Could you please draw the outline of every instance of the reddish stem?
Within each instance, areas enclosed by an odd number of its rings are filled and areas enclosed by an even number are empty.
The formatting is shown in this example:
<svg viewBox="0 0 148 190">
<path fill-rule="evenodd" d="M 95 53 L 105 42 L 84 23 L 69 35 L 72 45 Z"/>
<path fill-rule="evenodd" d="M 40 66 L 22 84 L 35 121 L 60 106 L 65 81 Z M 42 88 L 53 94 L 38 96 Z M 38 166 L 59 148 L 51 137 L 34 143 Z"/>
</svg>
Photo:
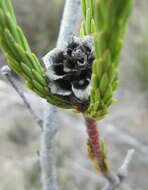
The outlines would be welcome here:
<svg viewBox="0 0 148 190">
<path fill-rule="evenodd" d="M 92 147 L 95 157 L 98 162 L 98 163 L 102 164 L 101 163 L 104 158 L 101 148 L 100 143 L 100 137 L 99 132 L 97 128 L 97 124 L 96 121 L 88 118 L 85 118 L 86 128 L 87 126 L 87 131 L 90 143 L 91 143 Z"/>
</svg>

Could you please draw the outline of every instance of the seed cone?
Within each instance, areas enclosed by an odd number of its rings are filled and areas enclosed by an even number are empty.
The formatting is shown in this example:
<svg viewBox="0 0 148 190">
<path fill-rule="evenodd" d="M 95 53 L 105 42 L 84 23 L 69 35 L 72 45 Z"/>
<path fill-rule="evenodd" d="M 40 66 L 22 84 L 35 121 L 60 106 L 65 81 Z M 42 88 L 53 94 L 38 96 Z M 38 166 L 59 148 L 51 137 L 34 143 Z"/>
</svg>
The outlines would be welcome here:
<svg viewBox="0 0 148 190">
<path fill-rule="evenodd" d="M 49 80 L 49 84 L 48 86 L 52 94 L 63 96 L 65 96 L 71 100 L 71 101 L 75 100 L 76 103 L 83 103 L 89 101 L 90 91 L 90 83 L 92 72 L 92 65 L 94 58 L 92 51 L 92 47 L 89 41 L 74 37 L 63 50 L 59 50 L 49 61 L 49 65 L 46 74 Z"/>
</svg>

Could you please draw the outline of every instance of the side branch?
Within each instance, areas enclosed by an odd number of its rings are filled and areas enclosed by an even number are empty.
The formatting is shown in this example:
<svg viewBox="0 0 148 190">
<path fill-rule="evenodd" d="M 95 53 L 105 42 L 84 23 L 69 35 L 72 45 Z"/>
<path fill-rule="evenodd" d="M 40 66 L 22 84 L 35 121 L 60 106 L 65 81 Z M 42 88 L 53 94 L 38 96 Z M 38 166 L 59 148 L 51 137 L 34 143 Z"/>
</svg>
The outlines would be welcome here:
<svg viewBox="0 0 148 190">
<path fill-rule="evenodd" d="M 103 190 L 116 190 L 118 188 L 128 175 L 128 168 L 131 161 L 134 155 L 135 151 L 136 150 L 130 149 L 132 150 L 129 150 L 125 159 L 122 165 L 119 169 L 117 173 L 118 174 L 116 174 L 109 172 L 104 176 L 108 181 L 108 184 L 104 186 L 106 187 L 103 188 Z"/>
</svg>

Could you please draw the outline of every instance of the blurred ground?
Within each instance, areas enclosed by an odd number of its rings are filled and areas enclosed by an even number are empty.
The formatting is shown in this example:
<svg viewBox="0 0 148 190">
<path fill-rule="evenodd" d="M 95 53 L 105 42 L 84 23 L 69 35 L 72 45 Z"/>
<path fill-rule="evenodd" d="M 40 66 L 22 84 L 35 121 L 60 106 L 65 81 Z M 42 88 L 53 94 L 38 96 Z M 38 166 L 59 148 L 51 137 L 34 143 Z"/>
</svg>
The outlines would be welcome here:
<svg viewBox="0 0 148 190">
<path fill-rule="evenodd" d="M 147 45 L 146 37 L 148 28 L 147 25 L 147 10 L 148 6 L 146 0 L 137 0 L 133 13 L 131 17 L 129 26 L 122 55 L 122 62 L 120 66 L 120 86 L 115 96 L 119 100 L 112 107 L 108 116 L 105 120 L 98 124 L 109 148 L 109 153 L 112 166 L 115 170 L 120 166 L 128 149 L 132 147 L 125 143 L 127 139 L 122 143 L 119 135 L 110 133 L 108 129 L 112 124 L 116 129 L 121 129 L 125 132 L 136 137 L 141 143 L 145 144 L 145 149 L 137 148 L 136 154 L 130 167 L 130 171 L 129 178 L 125 184 L 119 190 L 148 190 L 148 184 L 147 178 L 148 166 L 148 142 L 147 138 L 148 130 L 148 77 L 146 67 L 146 63 L 148 66 L 147 56 L 138 52 L 145 52 Z M 37 190 L 41 189 L 40 174 L 37 152 L 39 150 L 40 138 L 40 129 L 33 121 L 22 102 L 16 93 L 3 79 L 0 83 L 0 153 L 1 151 L 0 160 L 0 190 Z M 92 164 L 87 157 L 85 150 L 86 135 L 83 120 L 80 116 L 67 111 L 59 110 L 60 122 L 61 128 L 57 136 L 56 147 L 58 182 L 59 180 L 61 190 L 69 190 L 67 189 L 78 190 L 82 189 L 89 190 L 99 190 L 105 181 L 95 170 Z M 62 11 L 63 1 L 57 0 L 51 0 L 51 2 L 47 0 L 14 0 L 15 8 L 19 22 L 27 35 L 33 50 L 40 56 L 53 47 L 56 39 Z M 44 101 L 40 99 L 35 95 L 27 91 L 27 96 L 37 113 L 41 118 Z M 140 72 L 142 74 L 136 74 Z"/>
</svg>

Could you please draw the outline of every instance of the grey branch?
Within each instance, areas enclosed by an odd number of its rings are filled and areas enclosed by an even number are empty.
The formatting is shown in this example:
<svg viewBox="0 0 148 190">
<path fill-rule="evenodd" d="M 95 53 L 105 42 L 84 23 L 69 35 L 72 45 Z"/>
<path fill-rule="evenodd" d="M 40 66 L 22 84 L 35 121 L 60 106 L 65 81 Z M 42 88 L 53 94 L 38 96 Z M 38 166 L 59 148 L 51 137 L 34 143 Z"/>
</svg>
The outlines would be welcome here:
<svg viewBox="0 0 148 190">
<path fill-rule="evenodd" d="M 22 90 L 18 88 L 18 87 L 15 80 L 14 81 L 14 77 L 13 77 L 11 69 L 7 66 L 3 66 L 0 71 L 0 74 L 4 75 L 10 83 L 17 93 L 21 98 L 23 101 L 25 105 L 31 114 L 35 122 L 41 127 L 42 127 L 42 120 L 40 119 L 39 118 L 35 113 L 32 108 L 30 104 L 26 98 Z"/>
<path fill-rule="evenodd" d="M 125 159 L 122 165 L 119 169 L 117 173 L 117 174 L 112 173 L 114 172 L 108 172 L 105 176 L 105 177 L 108 181 L 107 185 L 104 185 L 106 186 L 102 189 L 105 190 L 116 190 L 126 178 L 128 175 L 128 168 L 131 161 L 135 152 L 136 151 L 132 149 L 130 150 L 129 150 Z"/>
<path fill-rule="evenodd" d="M 59 126 L 57 122 L 57 111 L 56 107 L 52 106 L 53 105 L 46 104 L 44 116 L 44 120 L 43 131 L 41 137 L 41 145 L 40 150 L 41 148 L 40 155 L 40 161 L 42 173 L 42 177 L 43 189 L 46 190 L 57 190 L 58 188 L 58 186 L 56 180 L 56 172 L 54 154 L 54 139 L 57 132 L 59 128 Z"/>
<path fill-rule="evenodd" d="M 75 31 L 77 22 L 79 18 L 80 14 L 80 0 L 66 0 L 66 3 L 65 4 L 63 18 L 61 24 L 61 28 L 59 34 L 58 40 L 57 42 L 57 46 L 58 48 L 62 48 L 64 44 L 68 42 Z"/>
<path fill-rule="evenodd" d="M 57 190 L 58 186 L 56 178 L 56 171 L 54 154 L 55 136 L 59 128 L 59 125 L 57 124 L 58 116 L 57 112 L 57 108 L 51 105 L 47 104 L 46 104 L 44 116 L 43 132 L 41 137 L 40 166 L 41 164 L 42 176 L 43 190 Z M 57 48 L 61 49 L 64 45 L 64 42 L 67 42 L 69 38 L 73 35 L 73 33 L 75 30 L 78 16 L 80 9 L 80 0 L 66 0 L 63 16 L 63 20 L 62 21 L 58 39 L 57 44 Z M 54 50 L 53 50 L 44 56 L 43 60 L 46 67 L 48 66 L 48 59 L 51 55 Z M 47 66 L 46 63 L 46 59 L 47 61 Z"/>
</svg>

